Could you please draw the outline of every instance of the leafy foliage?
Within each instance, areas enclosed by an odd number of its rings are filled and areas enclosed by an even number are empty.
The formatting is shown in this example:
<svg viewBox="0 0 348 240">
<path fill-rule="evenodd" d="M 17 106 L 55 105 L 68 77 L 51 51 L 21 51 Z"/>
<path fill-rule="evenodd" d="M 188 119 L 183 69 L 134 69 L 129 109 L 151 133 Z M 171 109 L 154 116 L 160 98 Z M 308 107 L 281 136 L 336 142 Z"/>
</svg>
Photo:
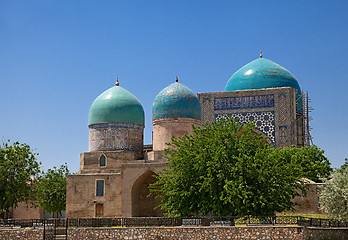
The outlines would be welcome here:
<svg viewBox="0 0 348 240">
<path fill-rule="evenodd" d="M 345 160 L 345 162 L 340 168 L 340 170 L 343 170 L 348 168 L 348 158 L 343 159 Z"/>
<path fill-rule="evenodd" d="M 291 209 L 294 204 L 289 200 L 298 194 L 295 189 L 304 190 L 304 184 L 299 180 L 302 176 L 302 168 L 295 159 L 289 157 L 287 152 L 273 149 L 262 136 L 256 133 L 253 123 L 242 125 L 233 121 L 231 118 L 226 121 L 215 121 L 211 124 L 206 124 L 199 128 L 194 127 L 194 135 L 186 135 L 180 139 L 173 138 L 170 149 L 166 149 L 165 154 L 169 162 L 169 168 L 158 173 L 158 181 L 151 186 L 152 190 L 162 197 L 161 208 L 168 211 L 167 215 L 178 216 L 189 216 L 199 214 L 205 215 L 211 213 L 222 216 L 231 215 L 274 215 L 276 211 Z M 288 160 L 284 162 L 281 157 Z"/>
<path fill-rule="evenodd" d="M 0 211 L 7 213 L 10 207 L 16 207 L 19 202 L 32 200 L 33 196 L 32 186 L 35 179 L 40 172 L 40 163 L 36 159 L 36 155 L 27 144 L 21 144 L 17 141 L 11 145 L 10 141 L 6 141 L 0 148 Z"/>
<path fill-rule="evenodd" d="M 325 181 L 325 185 L 322 190 L 320 194 L 320 209 L 332 216 L 337 217 L 343 217 L 348 218 L 348 168 L 345 168 L 338 170 L 333 173 L 331 179 Z"/>
<path fill-rule="evenodd" d="M 331 165 L 328 159 L 324 156 L 324 151 L 317 147 L 316 145 L 310 146 L 299 148 L 293 146 L 289 148 L 276 149 L 273 151 L 278 151 L 278 156 L 281 160 L 290 163 L 298 164 L 301 168 L 302 173 L 302 177 L 310 179 L 316 182 L 321 182 L 323 178 L 329 177 L 332 172 L 332 168 L 329 166 Z"/>
<path fill-rule="evenodd" d="M 70 173 L 66 164 L 61 166 L 58 168 L 54 167 L 53 169 L 48 169 L 47 172 L 42 175 L 39 179 L 36 185 L 36 193 L 40 208 L 41 207 L 47 212 L 60 212 L 65 210 L 66 206 L 66 177 Z"/>
</svg>

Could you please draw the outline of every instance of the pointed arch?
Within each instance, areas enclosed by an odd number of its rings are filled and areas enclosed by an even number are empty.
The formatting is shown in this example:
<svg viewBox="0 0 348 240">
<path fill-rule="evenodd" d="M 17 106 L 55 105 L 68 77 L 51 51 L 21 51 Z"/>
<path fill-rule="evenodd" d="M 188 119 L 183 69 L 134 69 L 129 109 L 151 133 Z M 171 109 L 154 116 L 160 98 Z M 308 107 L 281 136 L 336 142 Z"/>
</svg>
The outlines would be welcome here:
<svg viewBox="0 0 348 240">
<path fill-rule="evenodd" d="M 158 180 L 154 177 L 155 173 L 153 171 L 149 170 L 137 178 L 132 187 L 131 194 L 132 216 L 135 217 L 152 217 L 163 216 L 163 211 L 158 208 L 153 209 L 158 206 L 161 200 L 153 196 L 149 196 L 150 191 L 149 190 L 149 185 L 156 182 Z"/>
<path fill-rule="evenodd" d="M 107 162 L 107 158 L 105 154 L 103 152 L 99 158 L 99 167 L 106 167 Z"/>
</svg>

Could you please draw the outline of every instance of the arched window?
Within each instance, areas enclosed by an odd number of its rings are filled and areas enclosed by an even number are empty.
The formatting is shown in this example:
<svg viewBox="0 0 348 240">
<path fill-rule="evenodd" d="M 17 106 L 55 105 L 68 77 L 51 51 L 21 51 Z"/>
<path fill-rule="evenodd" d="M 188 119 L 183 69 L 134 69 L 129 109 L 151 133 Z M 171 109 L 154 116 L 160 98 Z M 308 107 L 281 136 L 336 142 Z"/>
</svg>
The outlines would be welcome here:
<svg viewBox="0 0 348 240">
<path fill-rule="evenodd" d="M 102 167 L 106 167 L 106 156 L 103 154 L 102 154 L 99 159 L 99 166 Z"/>
</svg>

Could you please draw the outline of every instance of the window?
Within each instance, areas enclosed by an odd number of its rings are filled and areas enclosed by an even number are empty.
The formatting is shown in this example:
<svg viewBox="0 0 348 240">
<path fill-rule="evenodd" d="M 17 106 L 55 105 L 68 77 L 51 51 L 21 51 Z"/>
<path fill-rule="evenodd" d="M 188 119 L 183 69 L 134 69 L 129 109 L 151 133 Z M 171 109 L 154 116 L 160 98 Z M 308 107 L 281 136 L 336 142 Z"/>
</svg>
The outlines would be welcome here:
<svg viewBox="0 0 348 240">
<path fill-rule="evenodd" d="M 99 166 L 102 167 L 106 167 L 106 156 L 103 154 L 102 154 L 99 159 Z"/>
<path fill-rule="evenodd" d="M 96 180 L 96 196 L 104 196 L 104 180 Z"/>
</svg>

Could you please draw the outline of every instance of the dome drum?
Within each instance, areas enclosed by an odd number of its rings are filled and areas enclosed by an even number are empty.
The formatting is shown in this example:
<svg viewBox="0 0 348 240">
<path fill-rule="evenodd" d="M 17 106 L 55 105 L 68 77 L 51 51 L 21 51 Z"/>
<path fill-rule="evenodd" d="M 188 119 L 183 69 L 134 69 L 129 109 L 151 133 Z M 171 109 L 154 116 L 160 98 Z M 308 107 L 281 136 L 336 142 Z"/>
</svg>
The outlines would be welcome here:
<svg viewBox="0 0 348 240">
<path fill-rule="evenodd" d="M 143 147 L 143 131 L 144 127 L 143 125 L 128 123 L 107 123 L 103 124 L 94 124 L 89 126 L 89 152 L 98 151 L 111 151 L 126 150 L 138 152 L 142 153 Z"/>
<path fill-rule="evenodd" d="M 171 118 L 152 120 L 153 126 L 153 151 L 161 151 L 169 147 L 166 143 L 170 143 L 173 136 L 176 137 L 181 137 L 186 134 L 193 135 L 194 133 L 192 126 L 193 125 L 197 126 L 201 125 L 201 121 L 197 119 L 189 118 L 176 118 L 178 119 Z"/>
</svg>

